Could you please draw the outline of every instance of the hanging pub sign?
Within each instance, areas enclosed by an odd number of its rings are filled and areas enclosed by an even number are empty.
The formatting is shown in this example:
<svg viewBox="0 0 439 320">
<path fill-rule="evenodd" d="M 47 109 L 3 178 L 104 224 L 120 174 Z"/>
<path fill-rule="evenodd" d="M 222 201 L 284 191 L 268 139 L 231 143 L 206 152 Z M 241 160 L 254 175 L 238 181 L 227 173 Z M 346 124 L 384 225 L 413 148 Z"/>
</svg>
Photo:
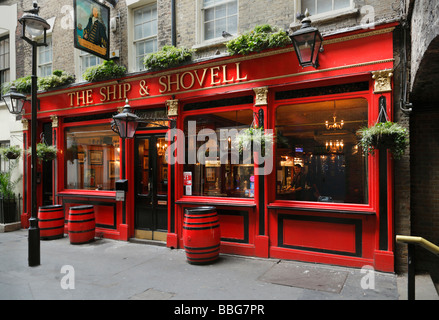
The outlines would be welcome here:
<svg viewBox="0 0 439 320">
<path fill-rule="evenodd" d="M 109 29 L 110 9 L 104 5 L 94 0 L 74 0 L 74 47 L 81 50 L 85 51 L 109 61 L 109 48 L 110 34 Z"/>
</svg>

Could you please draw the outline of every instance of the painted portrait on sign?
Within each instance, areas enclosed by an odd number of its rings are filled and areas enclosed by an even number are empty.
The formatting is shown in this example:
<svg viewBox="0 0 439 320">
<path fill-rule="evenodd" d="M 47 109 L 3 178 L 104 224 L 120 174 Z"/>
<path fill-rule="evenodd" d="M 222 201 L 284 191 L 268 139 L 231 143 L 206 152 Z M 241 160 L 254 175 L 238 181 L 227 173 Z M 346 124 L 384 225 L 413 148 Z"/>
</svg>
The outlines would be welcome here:
<svg viewBox="0 0 439 320">
<path fill-rule="evenodd" d="M 74 38 L 75 36 L 74 46 L 79 49 L 93 54 L 106 60 L 109 60 L 109 43 L 110 39 L 109 24 L 110 9 L 102 4 L 93 0 L 74 0 L 75 28 Z"/>
</svg>

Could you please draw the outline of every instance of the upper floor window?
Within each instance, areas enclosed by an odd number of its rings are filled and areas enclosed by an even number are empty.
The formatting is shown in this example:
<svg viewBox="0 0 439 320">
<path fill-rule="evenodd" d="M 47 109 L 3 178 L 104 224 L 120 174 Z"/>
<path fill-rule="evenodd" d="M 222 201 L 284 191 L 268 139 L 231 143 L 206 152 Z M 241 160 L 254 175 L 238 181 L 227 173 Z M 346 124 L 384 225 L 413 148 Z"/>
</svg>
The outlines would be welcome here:
<svg viewBox="0 0 439 320">
<path fill-rule="evenodd" d="M 10 54 L 9 41 L 9 37 L 7 36 L 5 37 L 1 37 L 0 40 L 0 88 L 5 83 L 10 81 Z M 0 91 L 0 96 L 1 94 L 1 89 Z"/>
<path fill-rule="evenodd" d="M 203 15 L 202 13 L 203 21 L 203 40 L 209 40 L 222 37 L 223 30 L 224 31 L 230 34 L 236 34 L 238 26 L 238 0 L 203 0 Z"/>
<path fill-rule="evenodd" d="M 47 37 L 46 42 L 49 45 L 45 46 L 38 47 L 38 75 L 39 77 L 43 77 L 48 76 L 52 74 L 52 66 L 53 54 L 52 37 Z"/>
<path fill-rule="evenodd" d="M 84 80 L 83 79 L 82 76 L 86 70 L 88 68 L 94 66 L 99 65 L 103 63 L 102 59 L 92 54 L 88 53 L 84 51 L 80 51 L 79 57 L 80 59 L 80 71 L 79 69 L 80 79 Z"/>
<path fill-rule="evenodd" d="M 151 5 L 145 6 L 138 9 L 134 10 L 133 14 L 134 16 L 134 39 L 135 57 L 135 65 L 136 71 L 141 71 L 145 69 L 143 62 L 144 58 L 147 54 L 152 53 L 157 51 L 157 35 L 158 31 L 157 22 L 157 7 L 156 3 Z"/>
<path fill-rule="evenodd" d="M 314 15 L 336 10 L 341 9 L 349 8 L 351 5 L 351 0 L 301 0 L 301 4 L 302 12 L 305 12 L 306 8 L 309 10 L 310 15 Z"/>
</svg>

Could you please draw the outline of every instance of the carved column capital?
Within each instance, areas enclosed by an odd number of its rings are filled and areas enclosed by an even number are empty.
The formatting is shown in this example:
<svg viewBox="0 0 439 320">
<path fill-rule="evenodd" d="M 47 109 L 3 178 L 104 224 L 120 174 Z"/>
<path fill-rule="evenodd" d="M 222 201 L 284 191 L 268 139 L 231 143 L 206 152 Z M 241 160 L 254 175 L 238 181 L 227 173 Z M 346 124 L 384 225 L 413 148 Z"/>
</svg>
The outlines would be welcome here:
<svg viewBox="0 0 439 320">
<path fill-rule="evenodd" d="M 268 87 L 260 87 L 256 88 L 253 88 L 253 89 L 255 93 L 255 106 L 263 106 L 268 104 Z"/>
<path fill-rule="evenodd" d="M 51 115 L 50 117 L 52 121 L 52 128 L 58 128 L 59 125 L 58 116 L 54 115 Z"/>
<path fill-rule="evenodd" d="M 375 81 L 374 86 L 374 93 L 380 93 L 391 92 L 392 90 L 391 83 L 391 79 L 393 75 L 393 71 L 394 70 L 390 69 L 388 70 L 372 71 L 372 77 Z"/>
<path fill-rule="evenodd" d="M 178 116 L 178 112 L 179 100 L 168 100 L 167 102 L 166 100 L 167 112 L 167 116 L 170 117 L 176 117 Z"/>
<path fill-rule="evenodd" d="M 29 129 L 29 121 L 26 119 L 24 118 L 20 121 L 22 122 L 23 130 L 24 131 L 30 130 Z"/>
</svg>

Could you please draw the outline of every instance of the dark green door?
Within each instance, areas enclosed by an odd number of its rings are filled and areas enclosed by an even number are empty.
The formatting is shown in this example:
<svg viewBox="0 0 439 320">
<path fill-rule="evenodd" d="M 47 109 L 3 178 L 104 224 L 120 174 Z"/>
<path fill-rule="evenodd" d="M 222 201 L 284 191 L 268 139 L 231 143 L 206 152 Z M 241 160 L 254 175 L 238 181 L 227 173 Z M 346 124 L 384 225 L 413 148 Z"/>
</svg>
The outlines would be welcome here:
<svg viewBox="0 0 439 320">
<path fill-rule="evenodd" d="M 136 181 L 135 218 L 135 234 L 136 238 L 148 239 L 166 241 L 167 227 L 167 206 L 168 202 L 167 195 L 167 187 L 168 167 L 165 156 L 167 144 L 163 135 L 151 135 L 136 138 L 135 149 L 136 156 L 135 158 L 136 164 L 135 177 Z"/>
</svg>

